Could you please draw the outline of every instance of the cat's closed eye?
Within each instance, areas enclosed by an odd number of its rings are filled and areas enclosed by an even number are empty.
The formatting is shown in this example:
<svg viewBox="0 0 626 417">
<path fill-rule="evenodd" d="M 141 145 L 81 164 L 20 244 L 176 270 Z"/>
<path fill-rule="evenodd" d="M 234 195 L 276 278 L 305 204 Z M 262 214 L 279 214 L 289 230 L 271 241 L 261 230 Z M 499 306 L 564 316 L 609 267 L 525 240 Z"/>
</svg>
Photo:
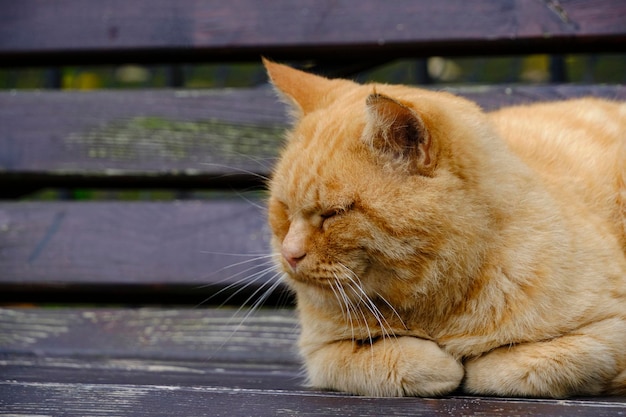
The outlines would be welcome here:
<svg viewBox="0 0 626 417">
<path fill-rule="evenodd" d="M 321 220 L 320 227 L 322 230 L 326 230 L 336 217 L 340 215 L 342 210 L 338 209 L 330 209 L 322 212 L 320 215 Z"/>
<path fill-rule="evenodd" d="M 326 211 L 325 211 L 320 214 L 320 217 L 325 220 L 338 215 L 340 214 L 342 210 L 340 209 L 331 209 Z"/>
<path fill-rule="evenodd" d="M 345 214 L 350 211 L 354 208 L 354 203 L 349 204 L 324 210 L 321 212 L 320 216 L 322 220 L 322 227 L 328 226 L 328 221 L 336 219 L 336 218 Z"/>
</svg>

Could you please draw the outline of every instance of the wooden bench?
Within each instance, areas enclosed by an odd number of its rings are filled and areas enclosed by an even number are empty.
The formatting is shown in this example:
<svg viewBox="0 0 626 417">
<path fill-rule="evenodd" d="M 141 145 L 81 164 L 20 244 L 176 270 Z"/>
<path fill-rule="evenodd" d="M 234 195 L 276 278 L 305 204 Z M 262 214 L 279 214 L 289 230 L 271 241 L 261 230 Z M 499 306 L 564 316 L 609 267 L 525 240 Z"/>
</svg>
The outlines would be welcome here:
<svg viewBox="0 0 626 417">
<path fill-rule="evenodd" d="M 315 415 L 558 415 L 605 416 L 626 414 L 626 398 L 585 398 L 562 400 L 484 398 L 455 395 L 444 398 L 371 399 L 305 388 L 296 352 L 297 324 L 290 296 L 280 287 L 274 288 L 267 267 L 268 234 L 260 191 L 270 171 L 288 119 L 269 87 L 236 90 L 111 90 L 84 92 L 54 91 L 0 91 L 0 260 L 0 415 L 129 416 L 216 415 L 237 416 Z M 620 0 L 582 1 L 421 0 L 401 1 L 275 1 L 114 0 L 89 3 L 77 0 L 23 0 L 4 3 L 0 15 L 0 67 L 167 63 L 176 79 L 176 65 L 193 62 L 258 61 L 261 54 L 279 60 L 314 62 L 317 71 L 344 76 L 397 58 L 472 55 L 502 55 L 536 53 L 626 52 L 626 3 Z M 515 103 L 590 95 L 626 100 L 624 85 L 550 85 L 536 86 L 492 86 L 454 90 L 490 109 Z M 164 201 L 34 201 L 16 198 L 46 187 L 66 189 L 212 190 L 206 199 Z M 252 311 L 250 305 L 263 301 L 270 307 Z"/>
</svg>

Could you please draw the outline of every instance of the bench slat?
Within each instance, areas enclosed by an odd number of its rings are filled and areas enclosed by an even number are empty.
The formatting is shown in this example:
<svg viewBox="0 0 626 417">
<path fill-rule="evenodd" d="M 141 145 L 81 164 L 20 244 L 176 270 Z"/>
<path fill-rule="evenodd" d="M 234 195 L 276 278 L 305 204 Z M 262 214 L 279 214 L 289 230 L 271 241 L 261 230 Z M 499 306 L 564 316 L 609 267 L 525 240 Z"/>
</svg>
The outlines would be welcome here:
<svg viewBox="0 0 626 417">
<path fill-rule="evenodd" d="M 269 88 L 247 90 L 187 91 L 13 92 L 0 93 L 0 123 L 3 133 L 0 137 L 0 190 L 19 186 L 44 187 L 48 186 L 81 187 L 116 187 L 239 188 L 262 187 L 282 143 L 283 131 L 287 123 L 286 110 Z M 589 95 L 626 100 L 626 86 L 587 86 L 555 85 L 510 87 L 504 86 L 453 88 L 448 90 L 475 100 L 487 110 L 511 104 L 560 99 Z"/>
<path fill-rule="evenodd" d="M 164 416 L 185 415 L 273 417 L 283 415 L 300 415 L 326 417 L 363 416 L 378 417 L 382 415 L 405 416 L 490 416 L 613 417 L 626 411 L 626 403 L 588 400 L 533 400 L 474 397 L 414 398 L 389 399 L 345 396 L 339 394 L 319 392 L 306 392 L 276 389 L 251 389 L 216 387 L 200 383 L 193 386 L 181 385 L 179 380 L 162 373 L 154 376 L 154 384 L 133 384 L 125 381 L 126 375 L 121 375 L 116 383 L 76 383 L 40 381 L 0 380 L 0 402 L 3 412 L 13 415 L 43 415 L 61 415 L 69 417 L 98 416 Z M 98 381 L 100 373 L 86 371 L 93 381 Z M 230 380 L 226 374 L 225 381 Z"/>
<path fill-rule="evenodd" d="M 295 310 L 289 309 L 260 309 L 251 314 L 248 309 L 220 308 L 175 309 L 153 308 L 130 309 L 116 308 L 0 308 L 0 354 L 11 355 L 32 355 L 32 366 L 45 365 L 62 368 L 71 368 L 71 362 L 65 365 L 53 358 L 77 360 L 84 357 L 104 358 L 97 367 L 124 370 L 124 360 L 195 361 L 215 364 L 220 363 L 251 370 L 256 366 L 272 366 L 278 369 L 297 369 L 299 365 L 295 345 L 298 329 Z M 188 369 L 180 368 L 180 372 L 194 373 Z M 36 362 L 37 355 L 44 361 Z"/>
<path fill-rule="evenodd" d="M 99 293 L 104 290 L 111 291 L 109 302 L 132 302 L 133 291 L 155 294 L 151 302 L 173 303 L 181 301 L 177 296 L 188 296 L 185 302 L 200 303 L 208 294 L 232 284 L 251 283 L 232 302 L 239 303 L 261 287 L 268 289 L 275 274 L 272 270 L 264 209 L 254 202 L 241 200 L 162 202 L 33 202 L 0 203 L 0 299 L 11 301 L 20 292 L 41 292 L 41 297 L 71 292 L 72 288 Z M 222 302 L 236 290 L 236 286 L 210 302 Z M 136 298 L 138 302 L 151 300 Z"/>
<path fill-rule="evenodd" d="M 4 413 L 79 416 L 90 415 L 109 416 L 236 415 L 273 416 L 278 415 L 346 416 L 415 415 L 448 416 L 457 413 L 470 416 L 489 415 L 612 416 L 626 411 L 624 398 L 593 398 L 562 400 L 543 400 L 456 396 L 435 399 L 431 398 L 375 399 L 313 390 L 305 387 L 294 352 L 296 333 L 294 311 L 263 310 L 256 313 L 230 339 L 223 334 L 236 331 L 240 319 L 228 320 L 233 310 L 145 309 L 36 309 L 0 309 L 0 408 Z"/>
<path fill-rule="evenodd" d="M 256 90 L 182 91 L 138 91 L 54 92 L 32 92 L 0 93 L 0 123 L 3 133 L 0 138 L 0 179 L 15 187 L 17 179 L 34 186 L 51 186 L 168 187 L 219 187 L 221 183 L 229 187 L 239 184 L 241 188 L 260 185 L 264 181 L 256 174 L 266 175 L 282 141 L 285 122 L 284 110 L 270 88 Z M 20 174 L 18 179 L 6 174 Z"/>
<path fill-rule="evenodd" d="M 136 1 L 112 0 L 87 4 L 79 0 L 23 0 L 5 4 L 0 19 L 0 66 L 64 63 L 179 62 L 221 60 L 257 60 L 261 53 L 288 59 L 343 58 L 352 61 L 363 58 L 436 55 L 544 52 L 623 51 L 626 32 L 623 17 L 626 13 L 626 6 L 622 0 L 597 0 L 592 3 L 573 0 L 554 2 L 487 0 L 462 1 L 405 0 L 390 2 L 362 0 L 357 8 L 352 1 L 274 1 L 270 3 L 246 0 L 200 2 L 196 0 L 148 0 Z"/>
</svg>

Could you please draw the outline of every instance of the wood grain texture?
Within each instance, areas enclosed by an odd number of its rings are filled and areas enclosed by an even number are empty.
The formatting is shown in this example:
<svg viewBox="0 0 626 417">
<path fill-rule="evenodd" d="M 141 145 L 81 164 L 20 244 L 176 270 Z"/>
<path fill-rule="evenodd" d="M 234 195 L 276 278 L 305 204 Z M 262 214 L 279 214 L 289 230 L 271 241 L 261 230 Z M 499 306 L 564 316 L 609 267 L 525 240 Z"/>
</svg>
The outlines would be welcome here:
<svg viewBox="0 0 626 417">
<path fill-rule="evenodd" d="M 248 284 L 232 302 L 240 303 L 252 294 L 254 299 L 268 292 L 277 278 L 269 254 L 268 232 L 263 208 L 252 202 L 241 200 L 166 202 L 90 202 L 76 203 L 66 202 L 0 203 L 0 300 L 10 301 L 13 291 L 69 291 L 75 286 L 98 292 L 107 288 L 118 293 L 109 294 L 109 302 L 132 302 L 132 289 L 158 294 L 152 302 L 167 302 L 168 293 L 175 297 L 180 290 L 190 295 L 184 302 L 200 303 L 217 290 L 222 290 L 218 297 L 210 299 L 206 303 L 220 303 Z"/>
<path fill-rule="evenodd" d="M 626 413 L 626 398 L 584 398 L 564 400 L 510 399 L 455 395 L 442 398 L 417 398 L 387 399 L 350 396 L 338 393 L 317 391 L 306 387 L 294 349 L 297 332 L 294 312 L 290 310 L 262 310 L 247 319 L 241 327 L 239 318 L 232 319 L 233 310 L 195 309 L 70 309 L 0 309 L 0 415 L 127 416 L 170 416 L 174 415 L 249 416 L 305 415 L 310 416 L 379 416 L 384 415 L 413 416 L 487 415 L 614 416 Z"/>
<path fill-rule="evenodd" d="M 8 355 L 15 354 L 31 356 L 34 365 L 44 365 L 49 358 L 49 366 L 54 367 L 55 358 L 78 360 L 84 357 L 93 357 L 103 361 L 98 366 L 95 361 L 93 366 L 123 370 L 127 360 L 197 361 L 200 367 L 204 364 L 228 363 L 236 367 L 275 366 L 279 368 L 299 368 L 299 362 L 295 347 L 298 330 L 295 311 L 291 309 L 263 309 L 252 311 L 248 309 L 224 308 L 169 309 L 157 308 L 126 309 L 120 308 L 60 308 L 56 309 L 34 308 L 0 308 L 0 354 Z M 58 367 L 71 368 L 70 364 L 63 365 L 59 362 Z M 37 362 L 37 357 L 43 358 L 44 362 Z M 134 369 L 128 365 L 128 370 Z"/>
<path fill-rule="evenodd" d="M 622 0 L 597 0 L 593 2 L 577 0 L 543 1 L 509 0 L 440 0 L 408 0 L 389 2 L 362 0 L 356 8 L 353 1 L 308 0 L 296 2 L 281 0 L 268 3 L 253 0 L 211 1 L 189 0 L 147 0 L 137 1 L 111 0 L 89 4 L 76 0 L 22 0 L 5 4 L 0 19 L 0 64 L 5 65 L 124 62 L 133 61 L 179 62 L 221 60 L 257 60 L 260 54 L 276 57 L 315 59 L 342 58 L 382 57 L 470 54 L 542 52 L 623 51 L 626 38 L 626 6 Z"/>
<path fill-rule="evenodd" d="M 17 178 L 8 174 L 20 174 L 19 180 L 37 186 L 69 186 L 73 183 L 80 186 L 143 187 L 218 187 L 221 183 L 228 187 L 241 183 L 241 188 L 262 184 L 264 179 L 257 176 L 267 174 L 281 144 L 285 122 L 284 109 L 268 88 L 259 90 L 181 91 L 101 91 L 85 93 L 33 92 L 0 93 L 0 170 L 6 184 L 15 186 Z"/>
<path fill-rule="evenodd" d="M 623 414 L 626 409 L 626 403 L 591 400 L 531 400 L 461 397 L 425 399 L 415 398 L 390 399 L 354 397 L 330 393 L 264 389 L 249 389 L 214 387 L 205 385 L 183 386 L 174 383 L 170 384 L 168 378 L 159 378 L 160 384 L 134 385 L 121 382 L 116 384 L 39 382 L 5 381 L 0 382 L 0 406 L 4 412 L 14 415 L 33 414 L 51 416 L 159 416 L 189 415 L 198 416 L 244 416 L 248 417 L 283 416 L 373 416 L 488 416 L 615 417 Z"/>
<path fill-rule="evenodd" d="M 86 187 L 233 188 L 262 187 L 281 146 L 284 128 L 288 123 L 285 107 L 268 87 L 250 90 L 183 91 L 18 92 L 0 92 L 0 189 L 11 187 L 81 186 Z M 590 95 L 626 101 L 626 86 L 582 86 L 558 85 L 513 87 L 503 86 L 452 88 L 448 90 L 476 101 L 488 110 L 512 104 L 561 99 Z"/>
</svg>

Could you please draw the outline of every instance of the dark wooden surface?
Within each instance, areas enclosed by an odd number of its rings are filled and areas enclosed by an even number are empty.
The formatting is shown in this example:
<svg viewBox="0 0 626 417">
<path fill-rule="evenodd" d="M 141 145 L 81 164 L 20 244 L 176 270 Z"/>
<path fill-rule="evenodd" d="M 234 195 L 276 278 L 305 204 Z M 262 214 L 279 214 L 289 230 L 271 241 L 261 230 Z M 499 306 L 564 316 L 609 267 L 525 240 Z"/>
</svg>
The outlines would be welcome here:
<svg viewBox="0 0 626 417">
<path fill-rule="evenodd" d="M 258 194 L 211 201 L 159 202 L 0 202 L 0 305 L 71 302 L 76 307 L 0 308 L 0 416 L 269 416 L 494 415 L 607 416 L 626 415 L 626 398 L 585 398 L 565 400 L 504 399 L 455 395 L 444 398 L 375 399 L 307 389 L 295 347 L 298 330 L 294 309 L 250 310 L 214 306 L 255 302 L 275 281 L 271 272 L 265 214 Z M 626 3 L 621 0 L 475 0 L 333 1 L 289 1 L 113 0 L 94 2 L 75 0 L 23 0 L 3 3 L 0 15 L 0 66 L 150 63 L 173 65 L 190 62 L 258 61 L 261 54 L 280 60 L 311 60 L 344 68 L 363 67 L 399 57 L 626 51 Z M 279 149 L 286 121 L 284 108 L 267 87 L 240 91 L 196 91 L 0 92 L 0 198 L 43 187 L 150 187 L 245 189 L 262 187 Z M 590 95 L 626 100 L 624 86 L 481 87 L 456 91 L 491 109 L 508 104 Z M 174 304 L 200 304 L 200 308 L 128 308 L 121 305 Z M 288 303 L 290 298 L 278 290 L 270 304 Z M 82 308 L 79 303 L 95 303 L 108 308 Z"/>
<path fill-rule="evenodd" d="M 284 109 L 268 87 L 260 90 L 178 91 L 131 91 L 61 92 L 5 92 L 0 94 L 0 176 L 14 184 L 15 178 L 6 175 L 10 173 L 22 173 L 21 179 L 36 185 L 69 185 L 73 182 L 85 186 L 90 185 L 136 187 L 165 187 L 175 183 L 176 187 L 217 187 L 224 183 L 227 188 L 239 184 L 243 188 L 264 183 L 256 174 L 268 174 L 281 142 L 285 123 Z"/>
<path fill-rule="evenodd" d="M 210 294 L 231 284 L 236 286 L 207 301 L 213 304 L 223 302 L 242 286 L 249 285 L 228 302 L 240 303 L 259 289 L 257 296 L 263 295 L 277 278 L 269 253 L 269 236 L 262 202 L 235 197 L 231 200 L 163 202 L 0 202 L 0 300 L 7 301 L 21 299 L 38 291 L 40 297 L 54 298 L 78 290 L 104 296 L 102 291 L 117 292 L 108 295 L 110 302 L 132 302 L 135 290 L 154 295 L 135 300 L 139 302 L 165 303 L 180 302 L 179 296 L 186 295 L 185 303 L 200 303 Z M 86 300 L 71 294 L 79 302 Z"/>
<path fill-rule="evenodd" d="M 124 360 L 197 361 L 199 365 L 223 363 L 241 367 L 272 366 L 296 369 L 300 366 L 294 344 L 299 331 L 294 309 L 261 309 L 256 311 L 234 308 L 139 308 L 135 309 L 111 308 L 0 308 L 0 352 L 5 355 L 19 355 L 32 356 L 33 360 L 51 358 L 65 358 L 77 361 L 84 357 L 95 357 L 110 361 L 112 368 L 118 360 L 121 368 Z"/>
<path fill-rule="evenodd" d="M 257 60 L 261 53 L 280 59 L 343 59 L 349 61 L 365 58 L 466 54 L 548 52 L 565 53 L 587 51 L 624 51 L 626 36 L 626 3 L 621 0 L 568 0 L 552 1 L 502 0 L 447 1 L 409 0 L 389 2 L 362 0 L 357 5 L 352 1 L 309 0 L 294 2 L 286 0 L 263 2 L 252 0 L 211 1 L 189 0 L 144 0 L 138 1 L 112 0 L 88 3 L 78 0 L 23 0 L 5 2 L 0 17 L 0 66 L 67 63 L 171 62 L 244 60 Z"/>
<path fill-rule="evenodd" d="M 286 110 L 269 87 L 249 90 L 184 91 L 10 92 L 0 92 L 0 190 L 18 186 L 18 180 L 25 187 L 66 186 L 152 187 L 205 188 L 212 187 L 233 188 L 262 187 L 282 143 L 283 131 L 287 123 Z M 626 100 L 626 86 L 585 86 L 557 85 L 553 86 L 496 86 L 452 89 L 451 91 L 475 100 L 488 110 L 511 104 L 560 99 L 588 95 Z"/>
<path fill-rule="evenodd" d="M 410 416 L 448 416 L 452 415 L 483 416 L 521 415 L 580 416 L 616 416 L 626 414 L 626 398 L 584 398 L 564 400 L 533 400 L 475 397 L 456 395 L 443 398 L 375 399 L 314 390 L 306 387 L 295 351 L 297 324 L 293 310 L 261 310 L 245 319 L 247 312 L 224 309 L 42 309 L 0 308 L 0 415 L 127 416 L 171 416 L 175 415 L 240 416 L 376 416 L 387 415 Z"/>
</svg>

